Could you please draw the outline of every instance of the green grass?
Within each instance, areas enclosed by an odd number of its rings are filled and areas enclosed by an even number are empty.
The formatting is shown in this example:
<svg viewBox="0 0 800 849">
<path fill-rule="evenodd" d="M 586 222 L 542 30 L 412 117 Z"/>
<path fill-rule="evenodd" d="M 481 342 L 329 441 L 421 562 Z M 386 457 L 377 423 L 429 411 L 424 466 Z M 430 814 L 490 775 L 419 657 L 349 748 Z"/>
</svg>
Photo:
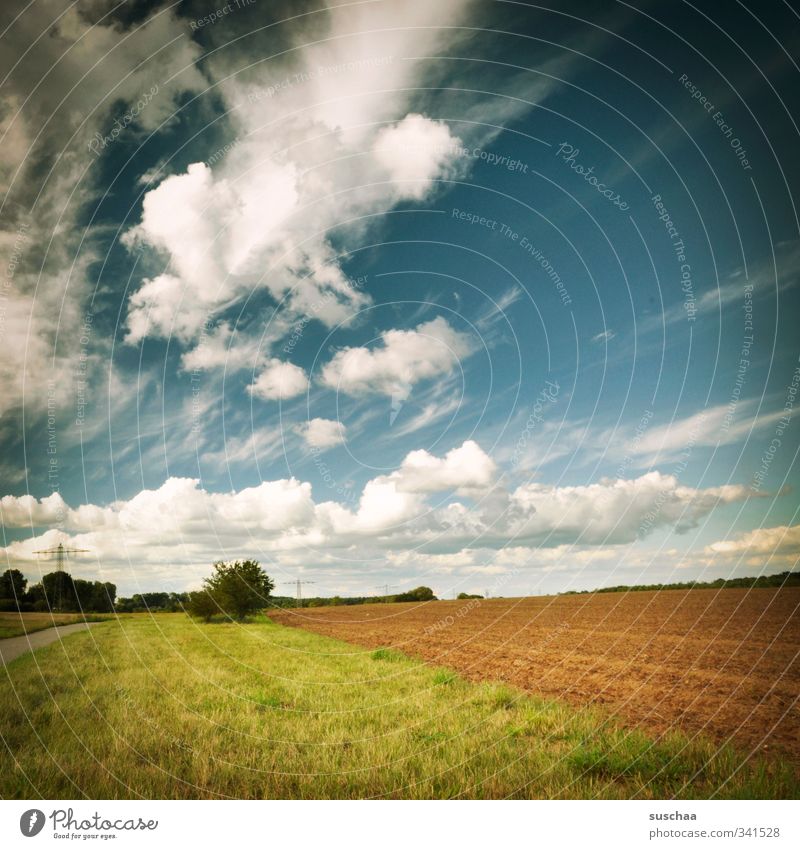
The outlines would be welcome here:
<svg viewBox="0 0 800 849">
<path fill-rule="evenodd" d="M 179 613 L 111 620 L 10 663 L 0 685 L 0 731 L 6 744 L 0 755 L 0 796 L 60 798 L 351 798 L 374 797 L 407 798 L 643 798 L 692 797 L 796 798 L 798 786 L 790 769 L 779 764 L 745 763 L 733 752 L 673 735 L 657 741 L 621 727 L 599 713 L 525 695 L 503 684 L 471 683 L 448 671 L 427 666 L 393 651 L 373 652 L 263 619 L 248 625 L 193 623 Z"/>
<path fill-rule="evenodd" d="M 110 618 L 113 614 L 99 614 L 51 613 L 47 612 L 33 613 L 3 612 L 0 616 L 0 640 L 42 630 L 58 625 L 71 624 L 85 622 L 97 622 Z"/>
</svg>

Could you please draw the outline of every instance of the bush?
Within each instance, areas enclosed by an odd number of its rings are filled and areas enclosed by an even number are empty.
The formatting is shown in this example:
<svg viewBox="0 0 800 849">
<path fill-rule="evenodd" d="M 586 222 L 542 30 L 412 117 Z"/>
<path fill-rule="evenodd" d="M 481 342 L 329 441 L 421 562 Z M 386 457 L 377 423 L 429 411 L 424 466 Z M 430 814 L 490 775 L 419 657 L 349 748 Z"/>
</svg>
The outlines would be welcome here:
<svg viewBox="0 0 800 849">
<path fill-rule="evenodd" d="M 241 622 L 249 614 L 263 609 L 274 586 L 273 582 L 261 568 L 257 561 L 247 560 L 228 563 L 218 562 L 214 564 L 214 573 L 204 580 L 204 589 L 191 594 L 186 609 L 191 616 L 209 621 L 214 614 L 222 613 Z"/>
<path fill-rule="evenodd" d="M 187 613 L 191 616 L 209 622 L 213 616 L 222 612 L 211 594 L 204 590 L 189 593 L 189 599 L 185 607 Z"/>
<path fill-rule="evenodd" d="M 408 592 L 394 596 L 394 602 L 407 602 L 424 601 L 437 600 L 431 588 L 423 586 L 420 586 Z"/>
</svg>

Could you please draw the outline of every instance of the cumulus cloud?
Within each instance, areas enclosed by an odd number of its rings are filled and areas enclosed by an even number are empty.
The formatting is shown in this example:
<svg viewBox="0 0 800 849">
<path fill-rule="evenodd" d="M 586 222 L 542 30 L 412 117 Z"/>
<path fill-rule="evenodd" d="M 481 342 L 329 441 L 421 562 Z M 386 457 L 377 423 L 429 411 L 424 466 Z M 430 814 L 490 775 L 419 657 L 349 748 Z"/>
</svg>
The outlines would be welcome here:
<svg viewBox="0 0 800 849">
<path fill-rule="evenodd" d="M 403 393 L 419 381 L 453 372 L 461 359 L 472 353 L 473 345 L 469 335 L 456 330 L 441 316 L 410 330 L 390 330 L 381 334 L 380 345 L 374 348 L 352 347 L 340 350 L 322 370 L 321 381 L 324 385 L 350 395 L 361 396 L 373 393 L 388 395 Z"/>
<path fill-rule="evenodd" d="M 738 535 L 735 539 L 717 541 L 706 547 L 706 553 L 730 556 L 787 555 L 797 560 L 800 556 L 800 525 L 760 528 Z"/>
<path fill-rule="evenodd" d="M 223 52 L 210 56 L 205 70 L 221 82 L 216 90 L 228 106 L 229 137 L 236 142 L 213 165 L 194 161 L 184 172 L 165 176 L 145 196 L 140 223 L 128 232 L 126 242 L 150 246 L 170 261 L 165 280 L 145 279 L 128 303 L 127 340 L 135 344 L 147 336 L 164 337 L 173 332 L 186 344 L 196 337 L 207 315 L 215 315 L 254 290 L 265 288 L 285 310 L 334 326 L 371 300 L 345 276 L 332 245 L 333 232 L 341 239 L 362 233 L 371 217 L 405 198 L 423 199 L 455 160 L 454 138 L 445 124 L 409 111 L 407 93 L 424 61 L 409 59 L 456 37 L 445 26 L 458 21 L 467 4 L 461 0 L 432 4 L 413 0 L 397 8 L 388 3 L 365 7 L 330 6 L 325 14 L 326 39 L 317 34 L 303 49 L 231 74 Z M 302 42 L 304 21 L 296 21 L 297 39 Z M 372 29 L 381 30 L 381 39 L 365 36 Z"/>
<path fill-rule="evenodd" d="M 294 364 L 276 359 L 270 359 L 255 380 L 248 388 L 250 394 L 263 400 L 271 400 L 288 399 L 304 393 L 308 388 L 309 382 L 304 370 Z"/>
<path fill-rule="evenodd" d="M 453 490 L 460 493 L 468 493 L 473 490 L 487 490 L 492 484 L 497 471 L 494 461 L 480 447 L 475 441 L 468 440 L 459 447 L 451 450 L 443 457 L 439 458 L 424 450 L 416 450 L 407 455 L 399 469 L 392 477 L 403 491 L 425 493 Z"/>
<path fill-rule="evenodd" d="M 436 180 L 448 176 L 454 166 L 454 150 L 458 140 L 452 136 L 447 125 L 440 121 L 434 121 L 419 114 L 409 114 L 403 120 L 384 129 L 377 134 L 373 149 L 374 156 L 396 185 L 399 196 L 404 199 L 421 200 L 428 194 Z"/>
<path fill-rule="evenodd" d="M 527 484 L 510 491 L 502 488 L 493 462 L 475 442 L 468 441 L 439 457 L 424 451 L 411 452 L 394 472 L 367 481 L 354 508 L 332 501 L 314 501 L 311 484 L 294 478 L 270 481 L 238 491 L 215 493 L 201 488 L 197 479 L 171 478 L 156 490 L 144 490 L 127 501 L 71 508 L 54 495 L 42 500 L 6 496 L 2 501 L 3 520 L 8 527 L 59 525 L 33 538 L 12 543 L 4 549 L 10 563 L 33 561 L 35 550 L 62 540 L 91 550 L 109 567 L 135 561 L 138 575 L 181 561 L 200 566 L 232 551 L 264 556 L 265 551 L 278 564 L 304 550 L 314 560 L 357 549 L 399 564 L 403 552 L 458 556 L 486 566 L 485 551 L 500 551 L 498 564 L 549 566 L 557 555 L 541 555 L 541 550 L 577 545 L 597 547 L 577 562 L 586 563 L 604 556 L 601 551 L 631 543 L 661 527 L 680 532 L 694 526 L 720 504 L 748 499 L 747 487 L 730 486 L 702 489 L 682 486 L 675 477 L 652 472 L 633 480 L 605 480 L 586 486 L 554 486 Z M 467 554 L 475 549 L 485 552 L 480 557 Z"/>
<path fill-rule="evenodd" d="M 328 448 L 344 442 L 346 434 L 346 427 L 339 421 L 320 418 L 314 418 L 309 421 L 300 425 L 296 429 L 303 437 L 308 446 L 315 448 Z"/>
</svg>

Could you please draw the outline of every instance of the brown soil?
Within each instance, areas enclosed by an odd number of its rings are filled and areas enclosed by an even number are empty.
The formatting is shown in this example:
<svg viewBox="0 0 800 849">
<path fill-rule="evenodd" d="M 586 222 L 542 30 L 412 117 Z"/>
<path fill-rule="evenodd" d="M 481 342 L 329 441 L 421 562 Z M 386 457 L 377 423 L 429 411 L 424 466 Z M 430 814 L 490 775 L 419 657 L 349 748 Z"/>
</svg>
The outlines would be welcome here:
<svg viewBox="0 0 800 849">
<path fill-rule="evenodd" d="M 272 619 L 371 648 L 392 647 L 435 664 L 447 665 L 471 680 L 503 680 L 538 695 L 563 699 L 575 705 L 600 704 L 630 723 L 658 733 L 673 729 L 702 734 L 752 750 L 787 753 L 796 764 L 800 762 L 800 588 L 743 590 L 737 589 L 615 593 L 547 597 L 354 606 L 278 611 L 270 614 Z"/>
</svg>

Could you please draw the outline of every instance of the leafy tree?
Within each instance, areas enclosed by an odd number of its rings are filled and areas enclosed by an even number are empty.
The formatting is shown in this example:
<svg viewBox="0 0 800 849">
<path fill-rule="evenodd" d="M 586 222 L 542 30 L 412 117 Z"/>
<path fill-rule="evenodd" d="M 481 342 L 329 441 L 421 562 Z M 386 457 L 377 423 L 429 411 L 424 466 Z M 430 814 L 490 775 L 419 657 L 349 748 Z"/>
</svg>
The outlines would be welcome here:
<svg viewBox="0 0 800 849">
<path fill-rule="evenodd" d="M 0 575 L 0 599 L 9 600 L 13 602 L 16 607 L 23 602 L 26 590 L 27 581 L 22 572 L 16 569 L 8 569 Z"/>
<path fill-rule="evenodd" d="M 43 576 L 41 583 L 47 608 L 54 611 L 75 611 L 79 608 L 73 579 L 71 575 L 64 571 L 56 571 Z"/>
<path fill-rule="evenodd" d="M 76 579 L 74 582 L 80 609 L 87 612 L 113 612 L 116 595 L 116 587 L 113 583 L 96 581 L 92 582 L 86 581 L 80 581 Z"/>
<path fill-rule="evenodd" d="M 464 600 L 481 599 L 485 598 L 481 595 L 477 594 L 469 594 L 465 592 L 462 592 L 457 595 L 457 600 Z"/>
<path fill-rule="evenodd" d="M 204 580 L 204 589 L 198 593 L 191 594 L 187 610 L 191 615 L 208 620 L 216 613 L 222 612 L 230 617 L 241 621 L 250 613 L 263 609 L 274 586 L 273 582 L 261 568 L 257 561 L 247 560 L 227 563 L 221 561 L 214 564 L 214 573 Z"/>
<path fill-rule="evenodd" d="M 394 601 L 399 602 L 405 602 L 424 601 L 437 600 L 431 588 L 423 586 L 421 586 L 405 593 L 399 594 L 394 597 Z"/>
</svg>

